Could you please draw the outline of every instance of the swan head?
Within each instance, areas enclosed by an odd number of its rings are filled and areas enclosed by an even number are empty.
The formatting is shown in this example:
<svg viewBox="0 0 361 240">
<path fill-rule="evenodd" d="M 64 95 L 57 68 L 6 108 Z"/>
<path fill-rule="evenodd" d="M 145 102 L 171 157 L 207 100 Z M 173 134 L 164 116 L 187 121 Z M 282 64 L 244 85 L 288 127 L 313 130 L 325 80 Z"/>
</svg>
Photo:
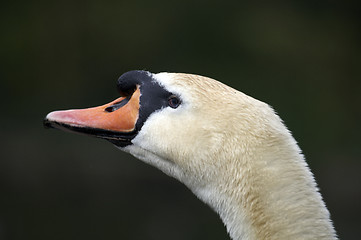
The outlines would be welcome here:
<svg viewBox="0 0 361 240">
<path fill-rule="evenodd" d="M 49 112 L 44 121 L 45 126 L 90 135 L 108 140 L 120 149 L 157 168 L 182 182 L 202 200 L 212 207 L 221 217 L 233 239 L 295 239 L 306 232 L 310 239 L 330 239 L 335 236 L 328 212 L 317 189 L 314 179 L 294 139 L 272 108 L 266 104 L 212 79 L 197 75 L 178 73 L 161 73 L 155 74 L 145 71 L 131 71 L 122 75 L 117 82 L 120 98 L 102 106 L 86 109 Z M 285 226 L 285 219 L 284 215 L 288 215 L 288 226 Z"/>
<path fill-rule="evenodd" d="M 90 135 L 108 140 L 121 149 L 158 168 L 167 174 L 180 180 L 192 189 L 204 186 L 215 181 L 225 163 L 220 157 L 226 151 L 230 154 L 238 155 L 239 153 L 250 154 L 253 138 L 261 138 L 265 133 L 256 133 L 263 130 L 259 127 L 263 125 L 260 120 L 269 120 L 273 110 L 265 104 L 235 90 L 219 82 L 209 78 L 191 74 L 171 73 L 161 73 L 155 74 L 145 71 L 131 71 L 122 75 L 117 82 L 117 88 L 121 97 L 100 107 L 52 112 L 47 115 L 44 122 L 45 126 Z M 230 142 L 239 142 L 239 148 L 228 146 Z M 215 154 L 219 159 L 214 159 Z"/>
</svg>

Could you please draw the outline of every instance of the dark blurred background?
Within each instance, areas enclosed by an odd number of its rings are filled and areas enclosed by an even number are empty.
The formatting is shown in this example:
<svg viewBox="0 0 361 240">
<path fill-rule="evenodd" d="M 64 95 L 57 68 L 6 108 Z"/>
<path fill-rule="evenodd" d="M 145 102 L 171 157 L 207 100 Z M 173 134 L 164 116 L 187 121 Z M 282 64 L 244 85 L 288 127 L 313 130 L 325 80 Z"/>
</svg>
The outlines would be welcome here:
<svg viewBox="0 0 361 240">
<path fill-rule="evenodd" d="M 293 133 L 299 143 L 316 178 L 339 235 L 343 239 L 360 239 L 361 231 L 361 152 L 360 148 L 361 58 L 361 20 L 360 1 L 297 1 L 293 0 L 264 3 L 248 1 L 135 1 L 8 1 L 1 3 L 0 14 L 1 144 L 0 159 L 0 239 L 10 240 L 43 239 L 180 239 L 229 239 L 219 217 L 181 184 L 153 168 L 118 150 L 106 141 L 42 128 L 42 119 L 52 110 L 89 107 L 105 103 L 118 97 L 115 86 L 116 79 L 124 72 L 135 69 L 144 69 L 154 72 L 166 71 L 195 73 L 215 78 L 273 106 Z"/>
</svg>

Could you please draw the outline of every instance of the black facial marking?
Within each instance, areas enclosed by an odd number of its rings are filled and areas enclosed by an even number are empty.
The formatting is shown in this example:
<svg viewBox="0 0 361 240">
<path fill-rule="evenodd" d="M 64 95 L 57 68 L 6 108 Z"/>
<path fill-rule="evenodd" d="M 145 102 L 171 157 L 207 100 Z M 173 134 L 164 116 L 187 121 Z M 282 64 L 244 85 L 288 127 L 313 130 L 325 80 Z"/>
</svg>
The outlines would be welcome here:
<svg viewBox="0 0 361 240">
<path fill-rule="evenodd" d="M 120 76 L 117 81 L 117 89 L 121 96 L 128 96 L 132 94 L 133 94 L 137 87 L 137 85 L 141 84 L 143 80 L 145 80 L 150 73 L 145 71 L 129 71 Z"/>
<path fill-rule="evenodd" d="M 136 130 L 139 131 L 142 127 L 144 123 L 152 113 L 158 110 L 168 106 L 168 98 L 173 95 L 158 84 L 150 72 L 142 71 L 131 71 L 122 75 L 118 80 L 118 89 L 125 86 L 129 87 L 133 85 L 140 85 L 140 103 L 139 116 L 138 120 L 136 124 Z"/>
<path fill-rule="evenodd" d="M 139 117 L 136 124 L 134 132 L 134 137 L 139 132 L 146 121 L 150 115 L 154 112 L 158 110 L 169 106 L 169 100 L 171 96 L 175 96 L 172 93 L 166 90 L 155 80 L 150 72 L 144 71 L 132 71 L 125 73 L 118 79 L 117 84 L 118 91 L 122 94 L 127 95 L 132 94 L 136 89 L 139 85 L 141 94 L 140 98 L 140 102 Z M 112 141 L 113 144 L 119 145 L 116 141 Z M 125 146 L 123 142 L 120 142 L 121 146 Z M 127 142 L 126 146 L 132 143 L 131 142 Z"/>
</svg>

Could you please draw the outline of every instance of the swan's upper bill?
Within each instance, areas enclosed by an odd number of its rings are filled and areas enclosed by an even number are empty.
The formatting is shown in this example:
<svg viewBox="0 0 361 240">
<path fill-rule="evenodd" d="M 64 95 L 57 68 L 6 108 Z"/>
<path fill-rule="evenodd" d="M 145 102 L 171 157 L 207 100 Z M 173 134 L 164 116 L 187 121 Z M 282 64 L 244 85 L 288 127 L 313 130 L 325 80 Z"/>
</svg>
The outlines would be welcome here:
<svg viewBox="0 0 361 240">
<path fill-rule="evenodd" d="M 154 166 L 185 184 L 202 200 L 212 207 L 222 218 L 232 239 L 336 239 L 336 235 L 329 217 L 329 213 L 318 191 L 313 177 L 296 142 L 281 120 L 267 104 L 250 97 L 215 80 L 197 75 L 174 73 L 164 73 L 154 74 L 144 71 L 131 71 L 124 74 L 118 79 L 117 86 L 121 97 L 108 104 L 98 107 L 80 110 L 57 111 L 48 114 L 43 122 L 47 126 L 87 134 L 106 139 L 121 149 Z"/>
</svg>

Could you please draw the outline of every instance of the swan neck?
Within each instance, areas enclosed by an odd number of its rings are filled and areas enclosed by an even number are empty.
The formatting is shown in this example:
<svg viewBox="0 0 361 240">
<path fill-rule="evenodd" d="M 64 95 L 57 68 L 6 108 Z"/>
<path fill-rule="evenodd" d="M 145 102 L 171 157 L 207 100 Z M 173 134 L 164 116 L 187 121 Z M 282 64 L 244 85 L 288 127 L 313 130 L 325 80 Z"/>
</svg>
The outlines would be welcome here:
<svg viewBox="0 0 361 240">
<path fill-rule="evenodd" d="M 233 240 L 250 239 L 337 239 L 331 222 L 329 213 L 316 186 L 314 179 L 301 154 L 297 152 L 283 159 L 269 159 L 252 157 L 252 164 L 232 167 L 231 175 L 227 174 L 220 174 L 221 177 L 210 185 L 196 190 L 195 194 L 214 209 L 220 216 Z M 241 162 L 248 162 L 246 158 Z"/>
</svg>

